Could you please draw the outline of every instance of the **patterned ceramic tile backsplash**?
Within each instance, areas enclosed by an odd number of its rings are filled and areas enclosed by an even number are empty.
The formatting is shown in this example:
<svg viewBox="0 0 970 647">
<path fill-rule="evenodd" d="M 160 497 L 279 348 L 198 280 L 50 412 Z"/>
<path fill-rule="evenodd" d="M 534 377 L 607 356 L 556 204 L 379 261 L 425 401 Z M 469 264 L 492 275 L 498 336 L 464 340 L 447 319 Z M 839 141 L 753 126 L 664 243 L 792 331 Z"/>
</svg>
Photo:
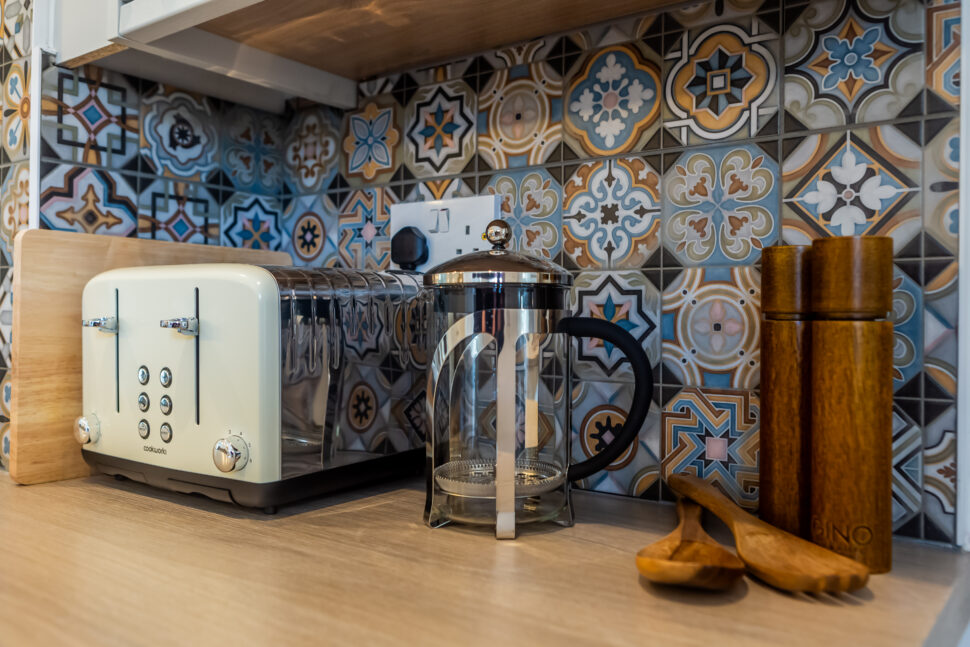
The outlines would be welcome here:
<svg viewBox="0 0 970 647">
<path fill-rule="evenodd" d="M 515 247 L 559 261 L 575 273 L 574 308 L 580 313 L 615 321 L 645 346 L 659 382 L 638 444 L 582 485 L 591 489 L 656 499 L 670 497 L 659 477 L 673 471 L 691 471 L 715 483 L 747 508 L 757 509 L 758 491 L 760 253 L 767 246 L 849 234 L 886 234 L 895 240 L 894 309 L 894 524 L 899 533 L 943 541 L 954 537 L 959 107 L 959 2 L 903 0 L 720 0 L 600 25 L 360 83 L 359 107 L 342 113 L 322 106 L 303 106 L 279 117 L 94 68 L 42 71 L 42 226 L 107 234 L 286 250 L 297 264 L 386 268 L 390 258 L 389 207 L 397 202 L 495 193 L 515 231 Z M 32 72 L 23 57 L 30 2 L 8 0 L 4 17 L 0 229 L 6 267 L 13 234 L 26 222 L 27 82 Z M 590 457 L 623 419 L 633 395 L 628 365 L 617 349 L 596 340 L 583 340 L 575 348 L 574 460 Z M 0 349 L 9 349 L 10 270 L 1 269 Z"/>
</svg>

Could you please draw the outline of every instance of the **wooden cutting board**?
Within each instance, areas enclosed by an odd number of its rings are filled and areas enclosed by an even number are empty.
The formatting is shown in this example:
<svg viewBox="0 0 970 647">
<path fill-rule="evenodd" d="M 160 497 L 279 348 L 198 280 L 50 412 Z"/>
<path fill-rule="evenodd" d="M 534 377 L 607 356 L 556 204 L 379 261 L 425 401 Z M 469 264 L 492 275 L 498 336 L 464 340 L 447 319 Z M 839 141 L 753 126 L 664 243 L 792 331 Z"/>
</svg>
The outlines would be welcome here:
<svg viewBox="0 0 970 647">
<path fill-rule="evenodd" d="M 32 484 L 86 476 L 91 474 L 73 437 L 73 421 L 82 411 L 81 346 L 81 297 L 83 288 L 89 279 L 106 270 L 123 267 L 174 264 L 226 262 L 291 265 L 288 253 L 43 230 L 26 230 L 16 236 L 14 254 L 12 357 L 13 365 L 10 437 L 11 441 L 10 475 L 20 484 Z"/>
</svg>

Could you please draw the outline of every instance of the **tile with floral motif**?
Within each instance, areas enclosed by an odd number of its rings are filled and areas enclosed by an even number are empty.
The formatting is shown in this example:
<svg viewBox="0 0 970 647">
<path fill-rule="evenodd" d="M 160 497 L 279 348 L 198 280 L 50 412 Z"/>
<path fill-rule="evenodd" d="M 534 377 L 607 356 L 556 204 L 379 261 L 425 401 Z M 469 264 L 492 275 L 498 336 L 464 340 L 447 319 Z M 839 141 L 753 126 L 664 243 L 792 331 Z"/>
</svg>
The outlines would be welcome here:
<svg viewBox="0 0 970 647">
<path fill-rule="evenodd" d="M 497 174 L 491 178 L 481 194 L 499 196 L 501 217 L 511 224 L 513 234 L 512 245 L 514 249 L 556 260 L 562 246 L 562 186 L 543 168 Z"/>
<path fill-rule="evenodd" d="M 647 47 L 626 43 L 605 48 L 592 53 L 578 63 L 566 83 L 563 99 L 563 127 L 565 140 L 579 155 L 602 156 L 642 149 L 646 142 L 659 129 L 661 106 L 661 72 L 659 56 Z"/>
<path fill-rule="evenodd" d="M 933 133 L 928 133 L 929 140 L 923 151 L 924 192 L 923 221 L 925 231 L 952 254 L 958 253 L 958 239 L 960 218 L 959 201 L 960 123 L 958 117 L 950 120 L 939 120 L 927 121 L 927 130 L 933 127 Z"/>
<path fill-rule="evenodd" d="M 286 133 L 283 145 L 283 159 L 286 183 L 289 190 L 297 194 L 303 194 L 327 191 L 338 169 L 340 156 L 340 125 L 333 111 L 322 106 L 313 106 L 301 110 L 291 121 Z"/>
<path fill-rule="evenodd" d="M 784 108 L 806 128 L 821 128 L 889 119 L 899 116 L 923 88 L 924 64 L 922 45 L 924 34 L 922 5 L 918 3 L 882 2 L 875 0 L 819 0 L 797 10 L 802 14 L 791 22 L 785 34 Z"/>
<path fill-rule="evenodd" d="M 393 98 L 387 95 L 366 99 L 358 110 L 346 113 L 344 120 L 341 157 L 344 176 L 353 187 L 367 184 L 377 184 L 388 181 L 400 165 L 402 147 L 401 108 Z"/>
<path fill-rule="evenodd" d="M 29 153 L 30 87 L 30 67 L 28 59 L 12 63 L 6 70 L 6 76 L 3 80 L 2 119 L 2 147 L 11 161 L 19 161 L 27 158 Z"/>
<path fill-rule="evenodd" d="M 578 269 L 642 268 L 660 247 L 660 227 L 661 198 L 659 173 L 644 159 L 639 157 L 598 160 L 580 165 L 572 174 L 563 189 L 563 258 L 565 266 Z"/>
<path fill-rule="evenodd" d="M 25 160 L 3 170 L 0 174 L 1 181 L 0 186 L 0 245 L 5 264 L 12 264 L 14 246 L 14 240 L 18 232 L 29 227 L 29 179 L 30 171 L 28 162 Z"/>
<path fill-rule="evenodd" d="M 856 235 L 886 235 L 894 238 L 894 247 L 898 251 L 919 232 L 921 225 L 919 191 L 922 151 L 912 130 L 920 124 L 896 124 L 849 131 L 816 134 L 785 141 L 786 156 L 782 164 L 783 198 L 783 238 L 790 244 L 807 244 L 818 237 Z"/>
<path fill-rule="evenodd" d="M 679 383 L 691 386 L 727 388 L 757 388 L 760 378 L 760 275 L 753 266 L 728 268 L 686 268 L 663 291 L 662 317 L 663 361 L 666 368 L 677 377 Z"/>
<path fill-rule="evenodd" d="M 283 146 L 282 121 L 278 116 L 236 105 L 231 107 L 223 117 L 222 164 L 224 171 L 237 189 L 265 194 L 276 194 L 283 186 L 283 165 L 280 153 Z"/>
<path fill-rule="evenodd" d="M 780 195 L 777 163 L 771 154 L 755 144 L 739 144 L 734 146 L 712 147 L 684 152 L 667 171 L 664 180 L 664 225 L 662 238 L 666 247 L 685 265 L 745 265 L 759 261 L 762 248 L 772 245 L 778 237 L 780 226 L 777 215 Z"/>
</svg>

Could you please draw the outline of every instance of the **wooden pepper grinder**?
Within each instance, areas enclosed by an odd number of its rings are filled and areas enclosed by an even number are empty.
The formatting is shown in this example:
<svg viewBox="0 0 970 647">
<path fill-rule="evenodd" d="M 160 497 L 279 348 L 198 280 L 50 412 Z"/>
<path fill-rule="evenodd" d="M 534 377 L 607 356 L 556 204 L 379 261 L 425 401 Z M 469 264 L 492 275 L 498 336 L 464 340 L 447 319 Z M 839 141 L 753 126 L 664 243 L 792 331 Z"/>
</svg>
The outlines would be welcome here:
<svg viewBox="0 0 970 647">
<path fill-rule="evenodd" d="M 810 246 L 775 246 L 764 250 L 762 256 L 761 404 L 759 514 L 768 523 L 806 539 L 810 538 L 810 489 L 811 467 L 810 442 L 811 424 L 811 375 L 810 371 L 811 313 L 810 295 L 811 283 Z"/>
<path fill-rule="evenodd" d="M 812 428 L 811 445 L 811 537 L 816 543 L 867 565 L 873 573 L 889 572 L 891 565 L 892 515 L 891 508 L 893 323 L 886 318 L 892 306 L 892 240 L 887 237 L 836 237 L 817 240 L 812 244 L 812 305 L 814 316 L 811 339 Z"/>
</svg>

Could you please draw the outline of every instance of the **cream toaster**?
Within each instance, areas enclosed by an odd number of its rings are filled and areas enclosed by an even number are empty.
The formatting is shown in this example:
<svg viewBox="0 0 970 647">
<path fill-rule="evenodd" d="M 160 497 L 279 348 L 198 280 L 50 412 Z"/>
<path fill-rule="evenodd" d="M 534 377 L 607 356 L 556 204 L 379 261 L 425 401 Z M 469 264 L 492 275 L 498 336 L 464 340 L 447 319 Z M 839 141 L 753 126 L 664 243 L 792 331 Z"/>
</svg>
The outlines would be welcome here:
<svg viewBox="0 0 970 647">
<path fill-rule="evenodd" d="M 220 264 L 120 268 L 99 274 L 87 283 L 82 298 L 83 411 L 73 429 L 87 463 L 99 471 L 180 492 L 193 493 L 271 511 L 284 503 L 385 478 L 420 473 L 424 466 L 425 312 L 418 274 Z"/>
</svg>

